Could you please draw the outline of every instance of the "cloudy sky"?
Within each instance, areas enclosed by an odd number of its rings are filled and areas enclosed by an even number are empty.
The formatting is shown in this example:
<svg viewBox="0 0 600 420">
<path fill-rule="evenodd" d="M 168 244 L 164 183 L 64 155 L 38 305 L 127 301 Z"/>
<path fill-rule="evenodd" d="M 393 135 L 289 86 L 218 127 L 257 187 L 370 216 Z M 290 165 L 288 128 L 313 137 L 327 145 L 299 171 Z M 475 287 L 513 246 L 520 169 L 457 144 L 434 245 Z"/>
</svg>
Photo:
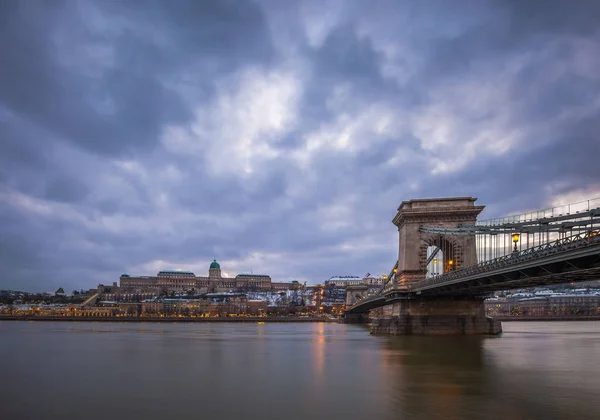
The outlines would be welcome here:
<svg viewBox="0 0 600 420">
<path fill-rule="evenodd" d="M 331 276 L 389 272 L 397 257 L 397 232 L 391 221 L 402 199 L 471 195 L 487 206 L 483 218 L 487 218 L 600 196 L 600 1 L 322 1 L 145 1 L 111 2 L 4 0 L 0 4 L 0 288 L 43 290 L 86 288 L 118 280 L 120 273 L 152 275 L 161 269 L 188 269 L 204 276 L 213 257 L 218 259 L 227 275 L 249 272 L 270 274 L 274 280 L 299 280 L 317 284 Z"/>
</svg>

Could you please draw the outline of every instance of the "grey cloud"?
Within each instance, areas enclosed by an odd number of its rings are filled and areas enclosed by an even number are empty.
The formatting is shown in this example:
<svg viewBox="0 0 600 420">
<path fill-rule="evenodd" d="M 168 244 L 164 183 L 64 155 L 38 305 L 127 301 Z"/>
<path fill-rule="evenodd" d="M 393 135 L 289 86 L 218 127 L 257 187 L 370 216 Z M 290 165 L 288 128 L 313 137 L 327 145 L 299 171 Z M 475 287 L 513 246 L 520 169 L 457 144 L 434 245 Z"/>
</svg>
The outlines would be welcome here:
<svg viewBox="0 0 600 420">
<path fill-rule="evenodd" d="M 535 34 L 555 34 L 574 33 L 584 35 L 589 35 L 597 32 L 597 18 L 600 13 L 600 4 L 595 2 L 575 1 L 567 3 L 560 0 L 551 0 L 542 5 L 532 2 L 524 2 L 516 0 L 505 2 L 497 2 L 500 8 L 507 8 L 511 21 L 510 29 L 519 35 L 528 36 Z"/>
<path fill-rule="evenodd" d="M 52 39 L 56 34 L 59 22 L 77 27 L 78 23 L 69 22 L 68 18 L 74 12 L 61 8 L 43 13 L 40 4 L 33 2 L 10 13 L 10 23 L 4 27 L 0 49 L 10 66 L 3 66 L 0 75 L 0 94 L 4 103 L 17 114 L 28 117 L 32 122 L 40 125 L 71 142 L 101 153 L 113 153 L 155 140 L 158 121 L 165 100 L 169 100 L 165 91 L 153 77 L 129 76 L 126 91 L 121 84 L 110 83 L 102 88 L 106 89 L 101 96 L 95 95 L 99 82 L 92 78 L 68 69 L 57 60 L 56 49 Z M 120 121 L 99 115 L 89 102 L 100 101 L 104 94 L 114 101 L 117 114 L 122 114 L 125 119 Z M 67 35 L 78 35 L 81 29 Z M 128 74 L 121 73 L 120 82 Z"/>
<path fill-rule="evenodd" d="M 309 45 L 300 18 L 301 4 L 234 2 L 85 2 L 78 12 L 70 2 L 1 2 L 0 49 L 7 64 L 0 68 L 0 194 L 22 194 L 68 214 L 35 214 L 13 203 L 0 206 L 0 288 L 51 290 L 61 286 L 79 288 L 116 281 L 120 273 L 160 259 L 174 264 L 194 264 L 214 258 L 240 261 L 240 270 L 264 271 L 279 280 L 297 278 L 316 283 L 338 274 L 384 273 L 396 259 L 396 230 L 390 221 L 402 199 L 472 194 L 489 207 L 485 215 L 491 217 L 546 204 L 549 184 L 557 194 L 598 185 L 599 124 L 596 102 L 600 82 L 592 56 L 585 70 L 576 59 L 576 39 L 599 47 L 599 6 L 592 2 L 465 2 L 462 9 L 445 1 L 412 3 L 380 2 L 367 6 L 360 1 L 347 6 L 318 48 Z M 301 85 L 297 123 L 270 142 L 278 157 L 255 157 L 252 174 L 236 173 L 232 161 L 216 162 L 231 169 L 219 175 L 208 170 L 215 158 L 207 153 L 174 156 L 160 144 L 160 136 L 169 124 L 189 128 L 198 110 L 221 100 L 216 85 L 249 67 L 259 72 L 284 69 L 298 72 Z M 522 142 L 503 154 L 481 153 L 452 172 L 431 174 L 431 162 L 437 151 L 425 148 L 409 122 L 393 133 L 379 136 L 361 133 L 359 151 L 320 148 L 302 168 L 293 155 L 304 148 L 309 134 L 335 123 L 341 112 L 355 119 L 376 103 L 398 117 L 419 118 L 449 86 L 490 82 L 518 57 L 527 57 L 518 71 L 510 74 L 502 106 L 468 111 L 457 105 L 453 114 L 467 135 L 476 135 L 483 124 L 505 123 L 495 129 L 516 131 Z M 381 74 L 386 61 L 383 44 L 400 45 L 398 63 L 408 72 L 403 83 Z M 281 259 L 267 259 L 264 267 L 250 267 L 250 254 L 282 255 Z M 328 105 L 337 86 L 346 86 L 350 95 L 333 108 Z M 144 173 L 128 172 L 116 163 L 120 160 L 136 163 Z M 183 177 L 167 178 L 162 172 L 168 165 L 178 169 Z M 387 163 L 395 154 L 403 158 L 399 164 Z M 322 213 L 340 204 L 342 213 Z M 301 64 L 302 71 L 289 64 L 290 58 Z"/>
<path fill-rule="evenodd" d="M 119 35 L 106 35 L 102 37 L 90 32 L 69 3 L 31 2 L 12 7 L 5 7 L 8 23 L 3 26 L 0 48 L 6 61 L 12 63 L 0 70 L 0 94 L 4 103 L 12 110 L 51 130 L 65 139 L 95 152 L 106 154 L 126 153 L 154 147 L 164 124 L 184 122 L 191 117 L 180 96 L 165 86 L 162 79 L 168 76 L 177 80 L 177 72 L 194 70 L 196 86 L 211 85 L 211 79 L 218 72 L 232 70 L 248 61 L 268 60 L 270 48 L 263 24 L 260 10 L 250 4 L 211 2 L 98 3 L 104 8 L 106 24 L 123 16 L 129 17 L 131 24 Z M 60 36 L 66 40 L 63 49 L 78 43 L 99 43 L 108 49 L 114 49 L 114 61 L 98 79 L 70 69 L 58 60 L 58 54 L 74 54 L 68 59 L 83 62 L 90 58 L 77 56 L 78 51 L 59 51 L 54 39 Z M 108 115 L 101 115 L 94 106 L 107 101 L 112 105 Z M 166 39 L 166 45 L 158 45 L 152 41 L 157 35 Z"/>
<path fill-rule="evenodd" d="M 88 192 L 86 185 L 77 177 L 73 176 L 75 172 L 70 169 L 69 162 L 61 162 L 56 152 L 59 148 L 53 146 L 55 139 L 46 131 L 14 117 L 8 117 L 5 121 L 0 123 L 3 135 L 0 144 L 0 174 L 4 180 L 4 184 L 36 197 L 65 202 L 78 202 L 85 198 Z"/>
</svg>

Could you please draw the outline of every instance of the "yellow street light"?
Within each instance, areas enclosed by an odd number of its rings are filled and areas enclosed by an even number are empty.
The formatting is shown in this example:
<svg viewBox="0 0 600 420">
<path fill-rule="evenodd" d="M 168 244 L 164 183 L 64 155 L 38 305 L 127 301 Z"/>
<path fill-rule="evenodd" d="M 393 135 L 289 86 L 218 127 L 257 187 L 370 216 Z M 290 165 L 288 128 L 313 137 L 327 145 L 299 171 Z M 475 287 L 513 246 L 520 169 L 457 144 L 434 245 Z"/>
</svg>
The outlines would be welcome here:
<svg viewBox="0 0 600 420">
<path fill-rule="evenodd" d="M 520 234 L 518 233 L 514 233 L 510 236 L 512 237 L 513 244 L 514 242 L 514 247 L 513 252 L 518 252 L 517 246 L 518 240 L 519 242 Z"/>
<path fill-rule="evenodd" d="M 438 274 L 437 272 L 437 268 L 438 260 L 439 259 L 435 258 L 433 260 L 433 274 L 434 276 Z"/>
<path fill-rule="evenodd" d="M 397 268 L 394 268 L 393 271 L 393 273 L 397 273 Z"/>
</svg>

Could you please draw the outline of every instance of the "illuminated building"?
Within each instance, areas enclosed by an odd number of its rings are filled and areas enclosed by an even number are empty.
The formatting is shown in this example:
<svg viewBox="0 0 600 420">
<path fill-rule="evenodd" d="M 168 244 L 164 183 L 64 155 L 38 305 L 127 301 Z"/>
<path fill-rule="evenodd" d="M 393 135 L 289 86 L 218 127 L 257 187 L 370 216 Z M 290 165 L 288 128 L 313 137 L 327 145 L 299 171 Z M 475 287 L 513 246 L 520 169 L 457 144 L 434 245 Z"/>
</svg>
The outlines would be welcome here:
<svg viewBox="0 0 600 420">
<path fill-rule="evenodd" d="M 198 294 L 217 292 L 223 292 L 236 290 L 259 291 L 281 290 L 285 285 L 293 287 L 293 283 L 272 283 L 270 276 L 259 274 L 239 274 L 234 278 L 222 276 L 220 264 L 215 260 L 210 264 L 208 276 L 196 276 L 193 272 L 181 271 L 161 271 L 155 276 L 133 276 L 126 274 L 120 276 L 120 288 L 124 291 L 150 291 L 170 293 L 175 292 L 192 292 Z"/>
<path fill-rule="evenodd" d="M 364 277 L 352 276 L 336 276 L 332 277 L 324 282 L 325 286 L 329 285 L 333 285 L 339 287 L 356 286 L 360 285 L 379 286 L 383 285 L 384 282 L 383 277 L 375 277 L 368 273 Z"/>
<path fill-rule="evenodd" d="M 593 316 L 600 315 L 600 294 L 592 293 L 568 294 L 559 293 L 551 295 L 509 298 L 492 298 L 485 301 L 486 312 L 488 316 L 541 317 Z"/>
</svg>

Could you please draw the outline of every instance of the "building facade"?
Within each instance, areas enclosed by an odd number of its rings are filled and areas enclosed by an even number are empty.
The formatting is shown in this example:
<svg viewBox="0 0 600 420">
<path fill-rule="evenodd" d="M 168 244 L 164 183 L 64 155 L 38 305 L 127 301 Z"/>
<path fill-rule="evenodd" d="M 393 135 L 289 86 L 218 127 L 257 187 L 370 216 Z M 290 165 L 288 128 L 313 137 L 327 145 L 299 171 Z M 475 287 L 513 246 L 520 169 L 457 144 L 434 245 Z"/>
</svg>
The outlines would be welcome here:
<svg viewBox="0 0 600 420">
<path fill-rule="evenodd" d="M 333 285 L 339 287 L 357 286 L 361 285 L 376 286 L 382 286 L 384 282 L 383 277 L 375 277 L 370 274 L 368 274 L 363 277 L 353 276 L 336 276 L 332 277 L 324 282 L 324 286 Z"/>
<path fill-rule="evenodd" d="M 486 312 L 488 316 L 541 317 L 547 316 L 552 317 L 587 316 L 595 316 L 600 315 L 600 294 L 583 293 L 585 294 L 558 294 L 547 296 L 534 296 L 522 298 L 492 298 L 485 301 Z"/>
<path fill-rule="evenodd" d="M 120 275 L 120 288 L 124 291 L 141 293 L 149 291 L 159 294 L 163 293 L 167 294 L 188 292 L 194 294 L 200 294 L 218 292 L 225 292 L 237 290 L 258 291 L 273 291 L 273 284 L 270 276 L 259 274 L 239 274 L 234 278 L 222 276 L 220 264 L 215 260 L 209 266 L 208 276 L 196 276 L 193 272 L 181 271 L 161 271 L 155 276 L 133 276 L 126 274 Z M 277 289 L 282 285 L 276 284 Z"/>
</svg>

